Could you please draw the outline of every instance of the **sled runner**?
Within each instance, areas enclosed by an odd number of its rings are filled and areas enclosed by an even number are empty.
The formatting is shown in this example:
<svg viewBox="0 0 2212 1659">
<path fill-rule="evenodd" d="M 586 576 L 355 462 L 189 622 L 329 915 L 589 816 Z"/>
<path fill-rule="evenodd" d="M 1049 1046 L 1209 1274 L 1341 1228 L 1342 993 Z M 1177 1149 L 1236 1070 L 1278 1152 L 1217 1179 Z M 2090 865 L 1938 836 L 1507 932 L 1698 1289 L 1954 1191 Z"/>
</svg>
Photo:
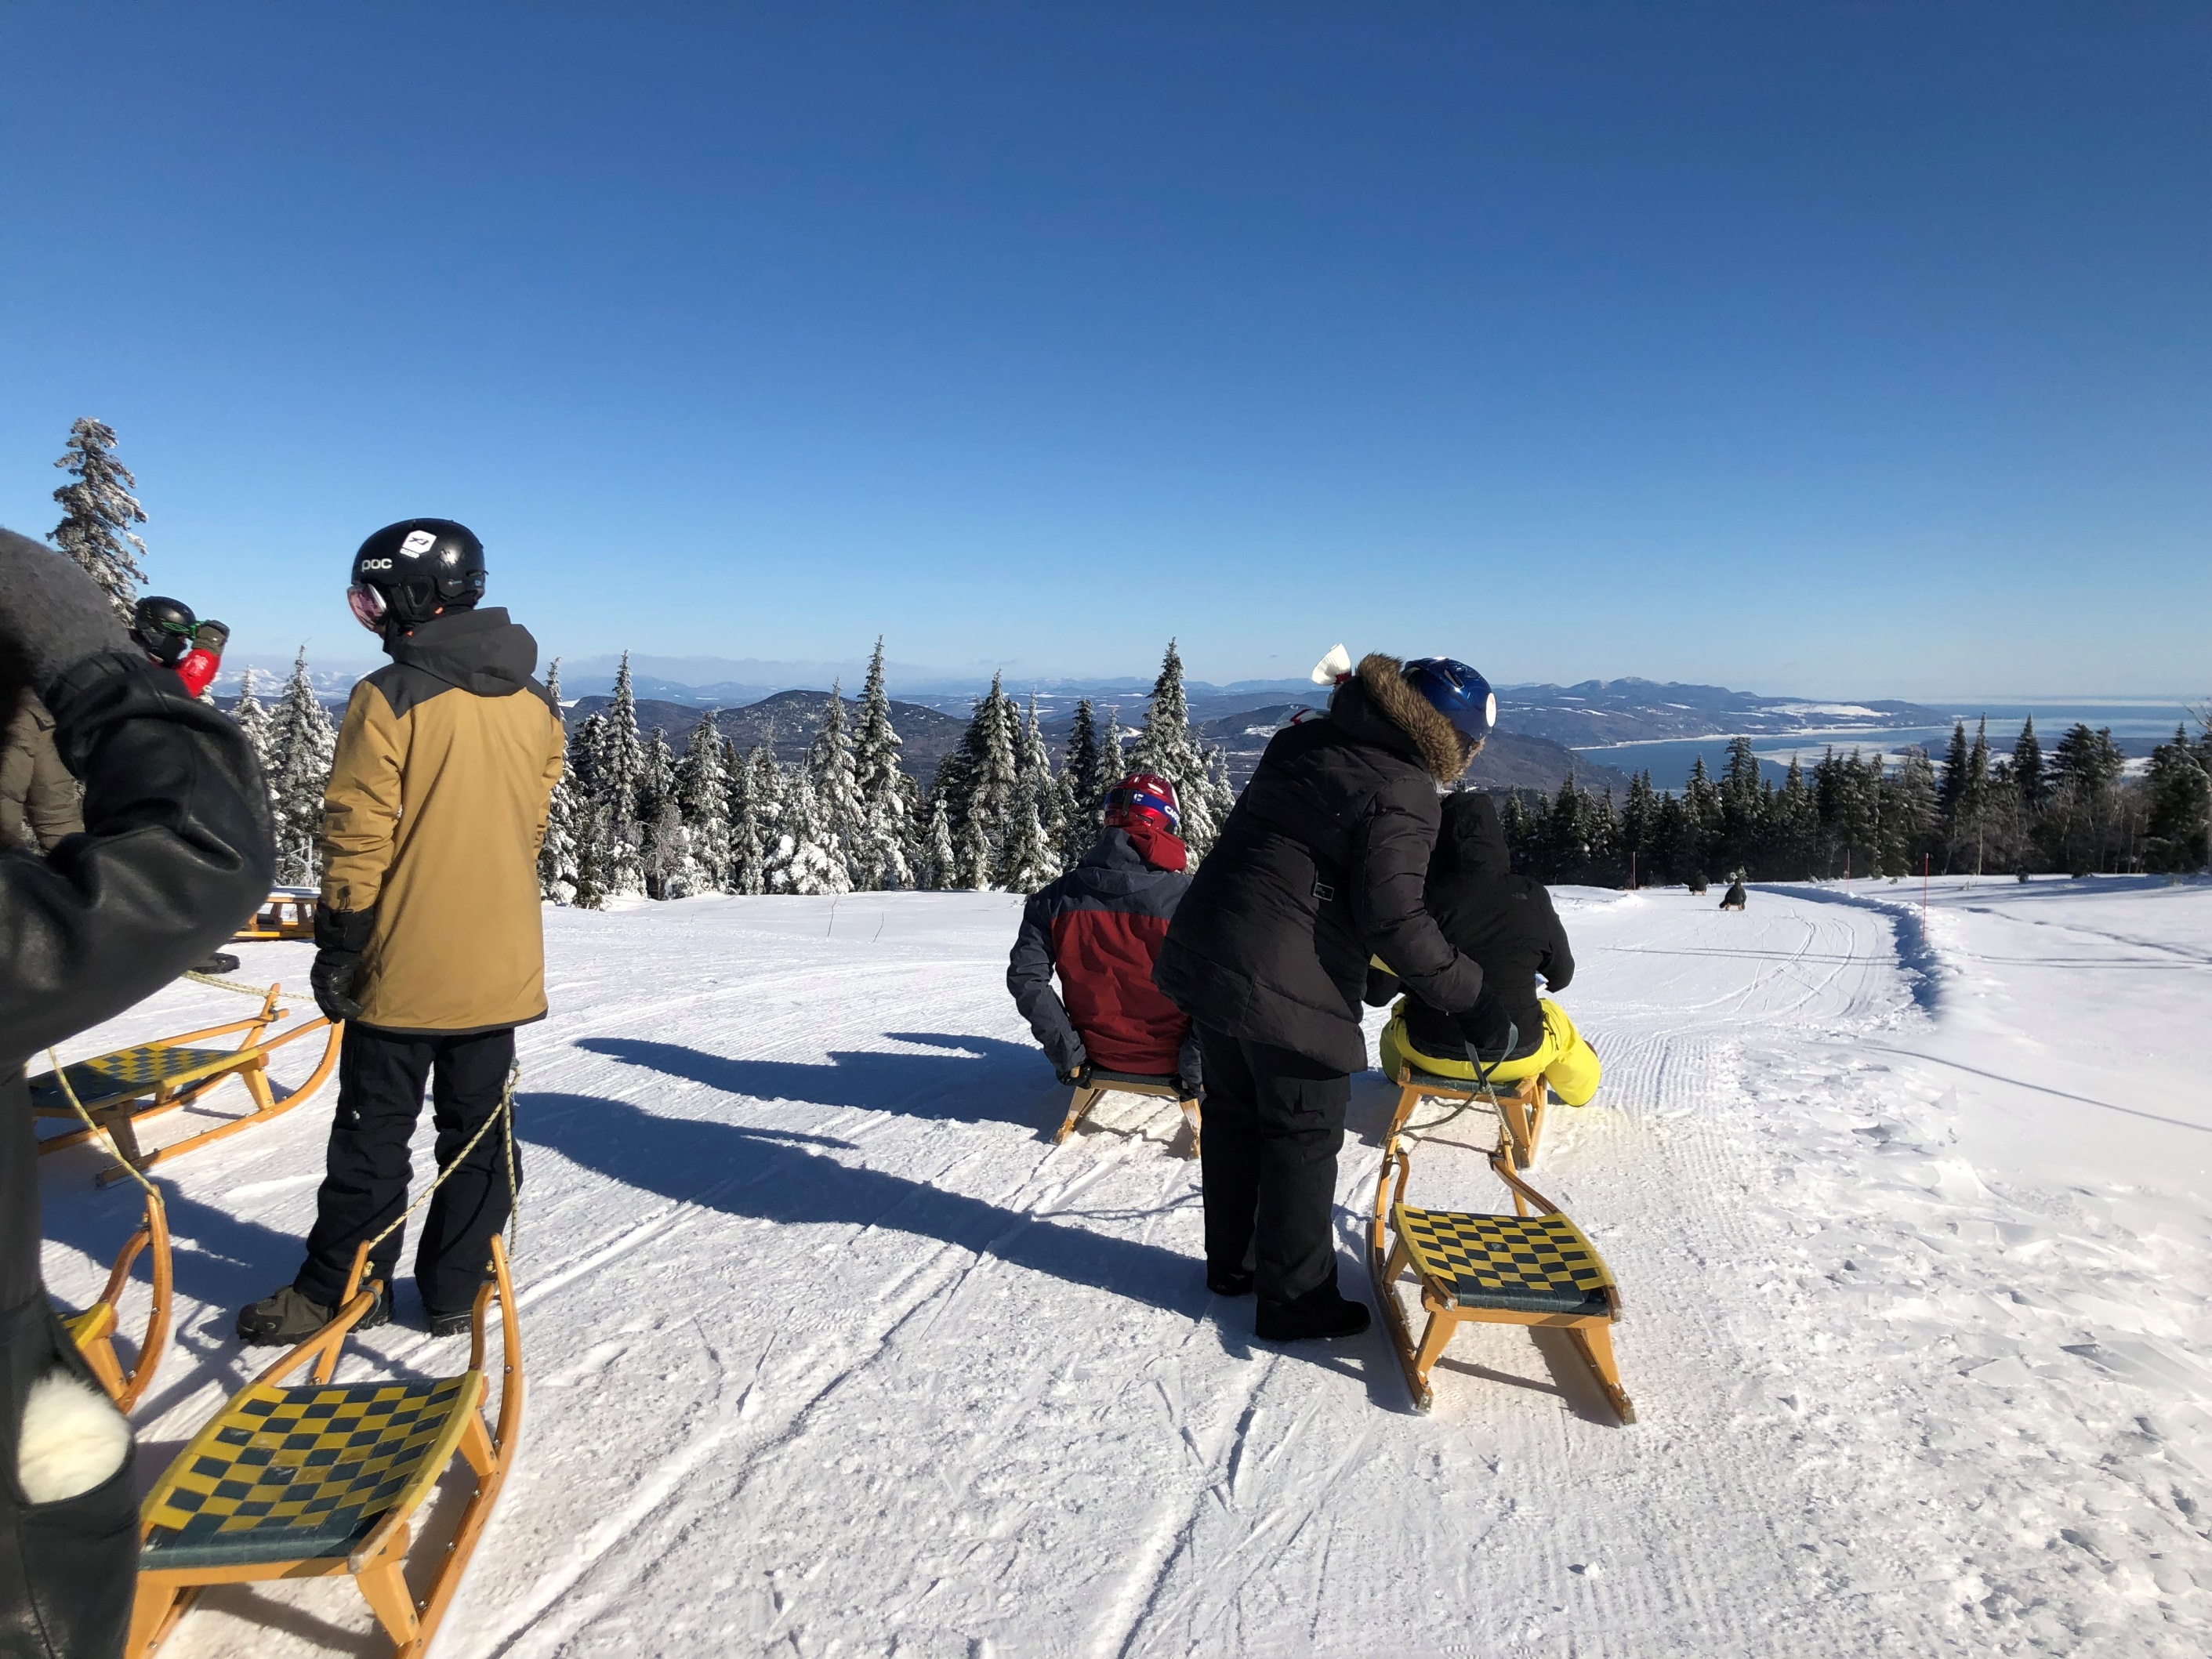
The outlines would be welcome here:
<svg viewBox="0 0 2212 1659">
<path fill-rule="evenodd" d="M 1111 1091 L 1170 1099 L 1176 1102 L 1191 1131 L 1191 1157 L 1200 1156 L 1200 1111 L 1199 1100 L 1190 1096 L 1174 1075 L 1140 1075 L 1093 1068 L 1089 1073 L 1089 1082 L 1075 1086 L 1066 1118 L 1054 1138 L 1055 1145 L 1066 1140 L 1097 1100 Z"/>
<path fill-rule="evenodd" d="M 1404 1201 L 1411 1167 L 1404 1127 L 1421 1093 L 1409 1087 L 1402 1094 L 1388 1134 L 1375 1195 L 1369 1259 L 1376 1295 L 1416 1407 L 1425 1412 L 1432 1402 L 1430 1372 L 1461 1322 L 1493 1322 L 1564 1329 L 1624 1425 L 1634 1421 L 1633 1404 L 1622 1390 L 1609 1333 L 1621 1310 L 1618 1290 L 1601 1258 L 1571 1219 L 1520 1177 L 1505 1137 L 1491 1156 L 1492 1168 L 1513 1195 L 1515 1215 L 1425 1210 Z M 1410 1268 L 1428 1319 L 1417 1345 L 1394 1287 Z"/>
<path fill-rule="evenodd" d="M 314 888 L 295 887 L 274 889 L 252 917 L 234 935 L 233 942 L 253 942 L 272 940 L 311 940 L 313 935 L 313 916 L 319 891 Z"/>
<path fill-rule="evenodd" d="M 1396 1079 L 1401 1091 L 1395 1122 L 1403 1125 L 1420 1100 L 1429 1098 L 1490 1104 L 1498 1113 L 1503 1134 L 1501 1146 L 1509 1149 L 1514 1165 L 1522 1170 L 1534 1165 L 1540 1139 L 1548 1102 L 1548 1091 L 1542 1073 L 1504 1085 L 1487 1085 L 1476 1079 L 1447 1077 L 1421 1069 L 1402 1061 Z"/>
<path fill-rule="evenodd" d="M 123 1245 L 99 1298 L 83 1312 L 63 1316 L 64 1327 L 117 1407 L 127 1414 L 149 1387 L 167 1342 L 172 1310 L 172 1258 L 165 1208 L 158 1192 L 148 1191 L 144 1222 Z M 125 1374 L 112 1340 L 118 1328 L 119 1302 L 137 1256 L 143 1251 L 149 1251 L 152 1301 L 131 1370 Z"/>
<path fill-rule="evenodd" d="M 152 1653 L 206 1585 L 351 1574 L 400 1659 L 421 1659 L 448 1607 L 511 1466 L 524 1393 L 520 1335 L 504 1241 L 493 1238 L 490 1280 L 477 1294 L 469 1367 L 457 1376 L 331 1385 L 345 1334 L 373 1304 L 381 1281 L 363 1283 L 368 1246 L 359 1250 L 339 1314 L 321 1330 L 279 1359 L 234 1398 L 179 1455 L 143 1504 L 140 1571 L 126 1652 L 133 1659 Z M 457 1455 L 466 1461 L 477 1483 L 419 1599 L 404 1575 L 411 1521 Z M 504 1364 L 495 1425 L 487 1416 L 486 1330 L 489 1304 L 497 1296 Z M 287 1387 L 281 1380 L 313 1362 L 313 1382 Z"/>
<path fill-rule="evenodd" d="M 267 1035 L 287 1012 L 279 1008 L 280 987 L 271 985 L 255 1016 L 113 1052 L 66 1066 L 67 1079 L 94 1122 L 109 1134 L 126 1164 L 140 1170 L 285 1113 L 319 1090 L 337 1062 L 343 1028 L 319 1016 Z M 139 1122 L 197 1102 L 234 1076 L 244 1083 L 253 1109 L 160 1147 L 143 1151 L 136 1136 Z M 269 1056 L 285 1044 L 319 1029 L 327 1031 L 323 1052 L 309 1078 L 278 1098 L 268 1076 Z M 28 1080 L 34 1113 L 38 1117 L 73 1119 L 76 1116 L 54 1072 L 46 1072 Z M 94 1130 L 80 1127 L 39 1141 L 41 1155 L 90 1140 Z M 208 1039 L 241 1032 L 235 1049 L 195 1047 Z M 96 1177 L 102 1188 L 126 1177 L 125 1165 L 117 1164 Z"/>
</svg>

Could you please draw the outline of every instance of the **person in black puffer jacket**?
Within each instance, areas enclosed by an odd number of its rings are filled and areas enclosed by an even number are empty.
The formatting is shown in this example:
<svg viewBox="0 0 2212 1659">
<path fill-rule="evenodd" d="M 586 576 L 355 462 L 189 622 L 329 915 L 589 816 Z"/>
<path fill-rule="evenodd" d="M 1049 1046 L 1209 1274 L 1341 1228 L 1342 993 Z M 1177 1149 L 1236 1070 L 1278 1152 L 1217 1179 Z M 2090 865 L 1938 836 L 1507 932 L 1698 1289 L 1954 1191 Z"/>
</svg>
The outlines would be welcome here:
<svg viewBox="0 0 2212 1659">
<path fill-rule="evenodd" d="M 230 935 L 269 892 L 274 852 L 264 786 L 244 735 L 226 715 L 185 696 L 178 678 L 136 650 L 92 580 L 66 559 L 16 533 L 0 530 L 0 708 L 32 690 L 52 713 L 60 758 L 85 785 L 84 832 L 60 841 L 46 859 L 21 850 L 0 851 L 0 1655 L 111 1659 L 124 1649 L 139 1548 L 131 1437 L 55 1316 L 42 1285 L 37 1149 L 22 1063 L 29 1057 L 143 1000 Z"/>
<path fill-rule="evenodd" d="M 1442 805 L 1443 823 L 1425 889 L 1426 906 L 1449 941 L 1481 966 L 1486 990 L 1476 1048 L 1492 1081 L 1510 1083 L 1541 1073 L 1561 1099 L 1577 1107 L 1590 1100 L 1601 1081 L 1599 1059 L 1557 1003 L 1536 994 L 1539 976 L 1552 993 L 1565 990 L 1573 976 L 1574 963 L 1566 935 L 1543 884 L 1513 872 L 1497 807 L 1486 793 L 1470 792 L 1448 796 Z M 1448 1015 L 1415 994 L 1401 998 L 1381 1040 L 1382 1071 L 1394 1079 L 1402 1060 L 1441 1075 L 1472 1078 L 1475 1070 L 1467 1053 L 1469 1021 Z M 1367 1000 L 1381 1006 L 1403 988 L 1395 975 L 1382 967 L 1370 967 Z"/>
<path fill-rule="evenodd" d="M 1425 908 L 1422 890 L 1439 823 L 1437 790 L 1460 776 L 1495 722 L 1495 698 L 1479 673 L 1449 659 L 1399 659 L 1372 653 L 1338 685 L 1327 717 L 1293 725 L 1274 737 L 1177 909 L 1155 970 L 1155 981 L 1198 1027 L 1208 1091 L 1202 1161 L 1208 1285 L 1219 1295 L 1258 1291 L 1257 1334 L 1267 1340 L 1352 1335 L 1367 1328 L 1368 1310 L 1337 1291 L 1332 1215 L 1350 1076 L 1368 1064 L 1361 1009 L 1370 957 L 1382 957 L 1436 1007 L 1470 1012 L 1483 988 L 1480 968 L 1451 945 Z"/>
</svg>

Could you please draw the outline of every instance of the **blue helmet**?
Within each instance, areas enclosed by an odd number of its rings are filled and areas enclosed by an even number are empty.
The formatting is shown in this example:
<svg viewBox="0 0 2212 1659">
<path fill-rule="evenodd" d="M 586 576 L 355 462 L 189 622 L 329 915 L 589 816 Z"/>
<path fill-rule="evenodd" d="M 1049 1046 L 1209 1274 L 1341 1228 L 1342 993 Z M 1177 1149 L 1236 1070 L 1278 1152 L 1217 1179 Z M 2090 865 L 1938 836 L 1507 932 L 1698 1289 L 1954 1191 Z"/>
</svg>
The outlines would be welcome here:
<svg viewBox="0 0 2212 1659">
<path fill-rule="evenodd" d="M 1407 684 L 1441 713 L 1470 745 L 1485 740 L 1497 724 L 1497 698 L 1486 679 L 1470 665 L 1449 658 L 1433 657 L 1413 659 L 1405 665 L 1402 674 Z"/>
</svg>

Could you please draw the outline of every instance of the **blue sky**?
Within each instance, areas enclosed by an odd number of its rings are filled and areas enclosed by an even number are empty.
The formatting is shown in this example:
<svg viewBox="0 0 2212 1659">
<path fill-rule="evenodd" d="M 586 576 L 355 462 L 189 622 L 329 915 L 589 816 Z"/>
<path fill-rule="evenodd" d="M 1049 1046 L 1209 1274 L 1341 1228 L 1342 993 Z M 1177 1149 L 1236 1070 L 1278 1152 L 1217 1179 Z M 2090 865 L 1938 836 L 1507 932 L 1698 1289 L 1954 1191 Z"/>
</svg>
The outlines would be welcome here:
<svg viewBox="0 0 2212 1659">
<path fill-rule="evenodd" d="M 884 632 L 896 658 L 956 672 L 1143 673 L 1174 633 L 1199 677 L 1301 673 L 1328 644 L 1463 655 L 1501 681 L 1644 675 L 1837 696 L 2212 690 L 2212 14 L 2200 6 L 1315 7 L 175 7 L 16 4 L 0 9 L 0 523 L 42 534 L 68 422 L 88 412 L 115 424 L 149 511 L 150 581 L 234 623 L 247 654 L 366 655 L 341 599 L 346 556 L 369 529 L 413 513 L 462 517 L 489 544 L 495 591 L 552 651 L 844 659 Z"/>
</svg>

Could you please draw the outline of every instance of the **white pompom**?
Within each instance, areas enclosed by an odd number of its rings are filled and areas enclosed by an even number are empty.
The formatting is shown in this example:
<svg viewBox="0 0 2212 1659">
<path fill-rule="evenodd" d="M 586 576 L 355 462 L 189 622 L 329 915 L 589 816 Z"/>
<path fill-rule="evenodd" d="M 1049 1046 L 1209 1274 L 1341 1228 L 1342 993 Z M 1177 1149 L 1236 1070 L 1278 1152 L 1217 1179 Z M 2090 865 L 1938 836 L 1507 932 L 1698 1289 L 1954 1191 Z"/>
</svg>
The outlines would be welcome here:
<svg viewBox="0 0 2212 1659">
<path fill-rule="evenodd" d="M 1346 647 L 1340 643 L 1334 646 L 1310 673 L 1312 680 L 1317 684 L 1334 684 L 1350 673 L 1352 665 Z"/>
<path fill-rule="evenodd" d="M 105 1395 L 66 1371 L 55 1370 L 40 1378 L 33 1386 L 25 1407 L 19 1442 L 19 1482 L 27 1498 L 34 1504 L 74 1498 L 101 1484 L 122 1467 L 132 1442 L 131 1426 Z"/>
</svg>

